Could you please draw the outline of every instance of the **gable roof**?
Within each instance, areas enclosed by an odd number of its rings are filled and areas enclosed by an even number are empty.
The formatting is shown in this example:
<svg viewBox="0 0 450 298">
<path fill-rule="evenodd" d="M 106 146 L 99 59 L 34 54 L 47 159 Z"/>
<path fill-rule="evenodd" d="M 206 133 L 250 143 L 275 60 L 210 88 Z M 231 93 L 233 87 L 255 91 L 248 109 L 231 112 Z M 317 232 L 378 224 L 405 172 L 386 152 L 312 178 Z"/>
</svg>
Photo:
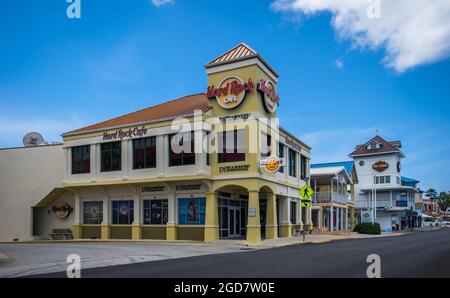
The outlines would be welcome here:
<svg viewBox="0 0 450 298">
<path fill-rule="evenodd" d="M 223 54 L 214 59 L 205 65 L 206 70 L 207 69 L 226 64 L 242 61 L 254 58 L 258 58 L 276 77 L 279 77 L 279 74 L 264 60 L 260 54 L 245 43 L 241 43 L 227 51 Z"/>
<path fill-rule="evenodd" d="M 366 143 L 361 145 L 357 145 L 355 149 L 352 153 L 349 154 L 349 157 L 359 156 L 372 155 L 390 153 L 398 153 L 402 155 L 404 158 L 404 154 L 400 151 L 401 145 L 400 141 L 389 142 L 384 139 L 378 135 L 374 137 Z M 367 149 L 367 145 L 374 141 L 382 145 L 381 146 L 381 147 L 377 149 Z"/>
<path fill-rule="evenodd" d="M 205 93 L 201 93 L 183 97 L 160 104 L 134 112 L 108 120 L 81 128 L 76 130 L 65 133 L 61 136 L 75 135 L 90 132 L 112 129 L 120 127 L 147 124 L 147 123 L 158 122 L 173 119 L 177 117 L 187 116 L 191 116 L 195 110 L 200 110 L 203 114 L 213 108 L 208 105 L 208 100 Z"/>
<path fill-rule="evenodd" d="M 344 167 L 346 171 L 349 175 L 351 175 L 354 164 L 354 162 L 352 161 L 344 161 L 342 162 L 337 162 L 323 163 L 311 164 L 311 169 L 318 168 L 339 167 Z"/>
<path fill-rule="evenodd" d="M 223 54 L 220 56 L 214 59 L 207 64 L 208 65 L 227 62 L 240 59 L 245 57 L 249 57 L 254 56 L 259 53 L 254 50 L 244 43 L 241 43 Z"/>
</svg>

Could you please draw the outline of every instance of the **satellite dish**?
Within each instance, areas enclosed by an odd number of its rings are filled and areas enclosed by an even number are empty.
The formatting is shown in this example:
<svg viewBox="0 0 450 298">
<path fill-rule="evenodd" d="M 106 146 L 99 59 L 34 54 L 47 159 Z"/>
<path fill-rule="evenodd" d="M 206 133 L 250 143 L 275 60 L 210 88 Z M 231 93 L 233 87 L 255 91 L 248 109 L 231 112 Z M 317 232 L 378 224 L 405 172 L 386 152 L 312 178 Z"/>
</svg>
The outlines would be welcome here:
<svg viewBox="0 0 450 298">
<path fill-rule="evenodd" d="M 23 138 L 23 143 L 25 147 L 31 147 L 36 146 L 45 145 L 48 143 L 43 139 L 42 135 L 36 132 L 29 132 L 31 133 L 27 133 Z"/>
</svg>

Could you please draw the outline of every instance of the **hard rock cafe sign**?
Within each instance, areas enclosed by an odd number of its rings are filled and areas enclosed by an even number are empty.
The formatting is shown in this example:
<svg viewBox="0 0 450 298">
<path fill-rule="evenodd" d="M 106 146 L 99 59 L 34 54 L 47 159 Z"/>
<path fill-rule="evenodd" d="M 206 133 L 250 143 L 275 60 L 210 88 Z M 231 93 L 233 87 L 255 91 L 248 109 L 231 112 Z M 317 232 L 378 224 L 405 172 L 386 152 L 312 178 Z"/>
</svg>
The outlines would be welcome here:
<svg viewBox="0 0 450 298">
<path fill-rule="evenodd" d="M 268 171 L 273 173 L 278 171 L 280 167 L 285 165 L 285 160 L 284 158 L 280 158 L 276 156 L 270 156 L 260 161 L 260 167 L 264 168 Z"/>
<path fill-rule="evenodd" d="M 225 109 L 233 109 L 239 106 L 244 100 L 248 92 L 252 92 L 254 89 L 254 84 L 250 77 L 246 83 L 239 77 L 234 76 L 226 78 L 220 83 L 218 87 L 212 86 L 208 86 L 207 95 L 208 99 L 216 99 L 218 104 Z"/>
<path fill-rule="evenodd" d="M 68 217 L 73 210 L 73 208 L 67 204 L 66 203 L 63 203 L 53 206 L 52 210 L 56 215 L 59 218 L 64 219 Z"/>
<path fill-rule="evenodd" d="M 280 100 L 279 96 L 276 92 L 276 90 L 274 84 L 270 81 L 262 79 L 261 78 L 259 82 L 257 85 L 257 89 L 260 94 L 261 94 L 261 98 L 263 103 L 263 105 L 267 112 L 271 113 L 275 113 L 276 110 L 279 104 L 279 100 Z"/>
</svg>

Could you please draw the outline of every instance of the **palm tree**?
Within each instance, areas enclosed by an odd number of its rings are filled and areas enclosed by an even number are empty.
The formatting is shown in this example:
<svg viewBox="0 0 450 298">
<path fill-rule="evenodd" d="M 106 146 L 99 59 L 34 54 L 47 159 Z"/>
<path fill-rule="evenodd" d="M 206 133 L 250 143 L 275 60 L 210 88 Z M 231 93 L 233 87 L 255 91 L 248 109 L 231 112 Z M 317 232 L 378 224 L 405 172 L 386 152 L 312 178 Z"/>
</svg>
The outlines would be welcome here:
<svg viewBox="0 0 450 298">
<path fill-rule="evenodd" d="M 431 198 L 437 195 L 437 191 L 435 189 L 431 188 L 427 190 L 425 194 L 428 198 Z"/>
</svg>

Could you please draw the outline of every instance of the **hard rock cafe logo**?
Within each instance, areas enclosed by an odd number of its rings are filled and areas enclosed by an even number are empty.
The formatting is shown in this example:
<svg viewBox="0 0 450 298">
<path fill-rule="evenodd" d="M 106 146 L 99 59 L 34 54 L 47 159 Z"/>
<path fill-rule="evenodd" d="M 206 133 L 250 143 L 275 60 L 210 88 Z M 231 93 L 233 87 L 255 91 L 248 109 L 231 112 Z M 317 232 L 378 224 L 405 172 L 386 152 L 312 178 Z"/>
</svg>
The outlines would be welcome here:
<svg viewBox="0 0 450 298">
<path fill-rule="evenodd" d="M 207 96 L 210 100 L 215 98 L 220 106 L 225 109 L 233 109 L 239 106 L 244 100 L 247 93 L 254 90 L 254 85 L 253 81 L 249 78 L 245 84 L 239 77 L 228 77 L 223 80 L 217 89 L 215 86 L 208 86 L 207 92 Z"/>
<path fill-rule="evenodd" d="M 279 100 L 280 100 L 279 96 L 276 92 L 274 84 L 270 81 L 267 81 L 263 79 L 260 79 L 259 83 L 257 85 L 257 89 L 260 94 L 261 94 L 261 98 L 264 106 L 267 112 L 274 113 L 276 110 L 279 104 Z"/>
<path fill-rule="evenodd" d="M 263 158 L 260 162 L 260 167 L 264 168 L 268 171 L 271 172 L 276 172 L 278 171 L 280 167 L 285 165 L 285 160 L 284 158 L 280 158 L 276 156 L 271 156 L 264 159 Z"/>
<path fill-rule="evenodd" d="M 389 166 L 389 164 L 383 161 L 377 161 L 379 162 L 375 162 L 372 167 L 375 171 L 382 172 L 386 170 Z"/>
<path fill-rule="evenodd" d="M 56 215 L 58 217 L 62 219 L 64 219 L 68 217 L 73 210 L 73 208 L 67 204 L 66 203 L 62 203 L 55 206 L 53 206 L 52 210 Z"/>
</svg>

